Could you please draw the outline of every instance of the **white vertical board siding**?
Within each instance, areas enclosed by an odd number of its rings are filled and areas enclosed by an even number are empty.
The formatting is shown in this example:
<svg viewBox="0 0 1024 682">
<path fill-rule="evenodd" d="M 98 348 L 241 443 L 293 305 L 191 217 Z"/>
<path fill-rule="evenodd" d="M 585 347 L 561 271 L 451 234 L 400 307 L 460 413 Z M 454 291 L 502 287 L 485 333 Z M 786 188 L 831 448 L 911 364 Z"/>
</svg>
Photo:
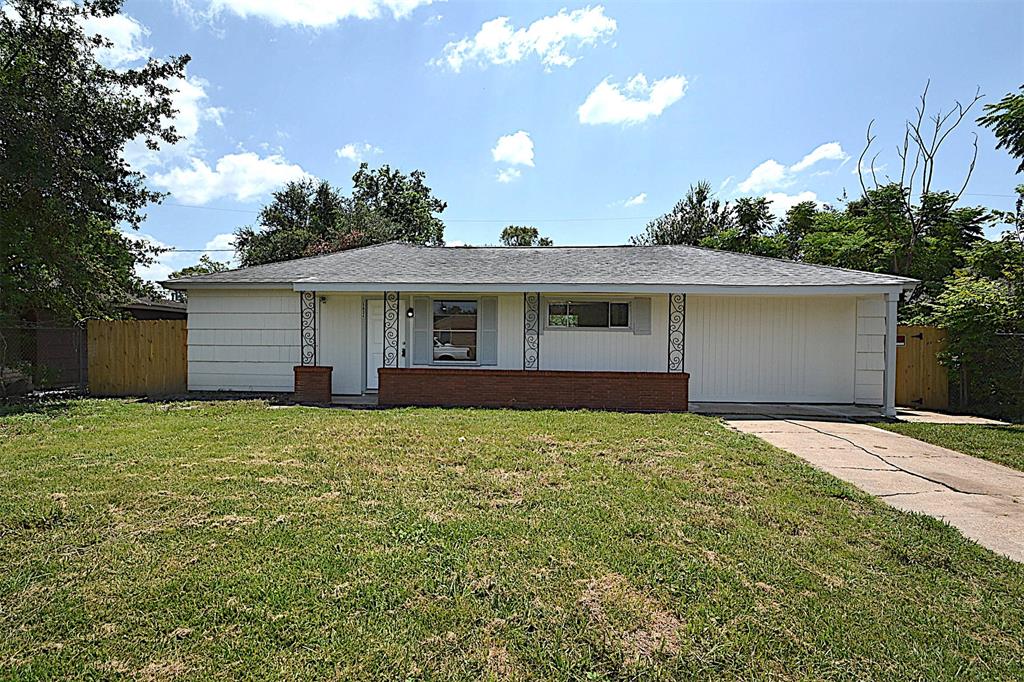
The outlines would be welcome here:
<svg viewBox="0 0 1024 682">
<path fill-rule="evenodd" d="M 546 370 L 667 372 L 668 342 L 668 295 L 651 295 L 651 334 L 637 335 L 630 330 L 562 329 L 544 329 L 540 339 L 540 368 Z M 555 294 L 547 298 L 558 298 Z M 547 321 L 542 318 L 541 325 Z"/>
<path fill-rule="evenodd" d="M 852 297 L 772 297 L 687 295 L 685 370 L 690 373 L 689 389 L 691 401 L 853 403 L 855 398 L 855 379 L 857 324 L 857 300 Z"/>
<path fill-rule="evenodd" d="M 884 295 L 857 298 L 856 376 L 855 381 L 855 402 L 859 404 L 872 405 L 882 405 L 884 395 L 885 361 L 886 304 Z"/>
<path fill-rule="evenodd" d="M 293 366 L 299 363 L 299 298 L 296 292 L 285 290 L 227 290 L 207 291 L 191 289 L 188 298 L 188 389 L 199 391 L 292 391 L 294 386 Z"/>
<path fill-rule="evenodd" d="M 364 319 L 363 314 L 363 296 L 356 294 L 330 294 L 324 296 L 319 306 L 318 327 L 318 364 L 332 366 L 332 394 L 352 395 L 361 394 L 363 387 L 363 357 L 364 353 L 363 336 Z"/>
</svg>

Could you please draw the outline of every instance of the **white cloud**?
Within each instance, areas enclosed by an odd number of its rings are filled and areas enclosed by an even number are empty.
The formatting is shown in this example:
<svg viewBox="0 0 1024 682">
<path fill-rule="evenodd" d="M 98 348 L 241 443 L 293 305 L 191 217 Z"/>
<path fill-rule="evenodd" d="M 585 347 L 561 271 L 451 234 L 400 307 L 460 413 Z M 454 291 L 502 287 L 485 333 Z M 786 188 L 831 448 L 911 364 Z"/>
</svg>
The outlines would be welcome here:
<svg viewBox="0 0 1024 682">
<path fill-rule="evenodd" d="M 365 160 L 367 156 L 381 154 L 383 150 L 380 148 L 365 142 L 361 143 L 348 143 L 335 150 L 336 155 L 340 158 L 347 159 L 358 164 Z"/>
<path fill-rule="evenodd" d="M 521 177 L 521 170 L 514 168 L 508 168 L 499 170 L 496 176 L 497 181 L 501 183 L 509 183 Z"/>
<path fill-rule="evenodd" d="M 784 186 L 790 182 L 787 168 L 773 159 L 769 159 L 756 167 L 747 178 L 739 183 L 737 187 L 739 192 L 759 192 L 767 189 Z"/>
<path fill-rule="evenodd" d="M 475 36 L 448 43 L 444 48 L 442 57 L 432 60 L 430 64 L 447 67 L 458 74 L 466 63 L 502 65 L 516 63 L 532 55 L 536 55 L 549 71 L 552 66 L 571 67 L 578 59 L 566 52 L 570 45 L 577 47 L 593 45 L 600 39 L 607 40 L 618 29 L 615 20 L 605 16 L 603 6 L 572 10 L 561 9 L 558 14 L 541 18 L 524 28 L 515 29 L 507 17 L 499 17 L 483 23 Z"/>
<path fill-rule="evenodd" d="M 835 160 L 844 161 L 848 159 L 849 155 L 844 152 L 841 146 L 838 142 L 829 142 L 819 146 L 803 157 L 803 159 L 790 167 L 790 171 L 795 173 L 802 171 L 823 160 Z"/>
<path fill-rule="evenodd" d="M 164 165 L 168 162 L 187 158 L 196 151 L 198 145 L 198 134 L 203 123 L 208 122 L 223 128 L 223 116 L 227 109 L 209 105 L 208 82 L 200 77 L 187 75 L 183 77 L 176 77 L 166 80 L 167 85 L 176 91 L 171 97 L 172 105 L 177 111 L 173 117 L 163 119 L 164 125 L 173 125 L 177 133 L 183 138 L 173 145 L 161 144 L 159 150 L 154 151 L 148 148 L 141 139 L 132 140 L 126 146 L 123 152 L 124 159 L 135 169 L 142 170 Z"/>
<path fill-rule="evenodd" d="M 648 195 L 644 192 L 642 192 L 624 201 L 623 204 L 624 207 L 628 207 L 641 205 L 645 203 Z"/>
<path fill-rule="evenodd" d="M 204 254 L 168 250 L 156 256 L 153 262 L 147 265 L 137 264 L 134 270 L 139 277 L 147 281 L 162 281 L 168 279 L 172 272 L 198 263 L 200 255 L 205 255 L 214 260 L 227 263 L 231 267 L 238 267 L 236 254 L 222 251 L 221 249 L 234 248 L 234 235 L 230 233 L 216 234 L 204 245 Z M 143 242 L 150 246 L 165 249 L 172 249 L 172 246 L 148 234 L 122 230 L 122 235 L 127 239 Z"/>
<path fill-rule="evenodd" d="M 309 176 L 299 165 L 288 163 L 281 155 L 271 155 L 264 157 L 252 152 L 242 152 L 221 156 L 213 169 L 198 157 L 191 158 L 189 168 L 178 167 L 167 172 L 152 175 L 151 180 L 153 184 L 168 191 L 179 200 L 195 204 L 205 204 L 219 198 L 230 197 L 238 201 L 247 201 L 266 194 L 289 181 Z"/>
<path fill-rule="evenodd" d="M 528 132 L 520 130 L 512 134 L 501 136 L 492 150 L 492 157 L 495 162 L 534 167 L 534 144 Z"/>
<path fill-rule="evenodd" d="M 680 75 L 663 78 L 649 84 L 643 73 L 638 73 L 623 86 L 611 82 L 610 77 L 598 84 L 578 109 L 578 118 L 581 123 L 593 125 L 604 124 L 620 124 L 629 125 L 641 123 L 652 117 L 659 116 L 668 107 L 683 97 L 687 84 L 686 78 Z"/>
<path fill-rule="evenodd" d="M 770 192 L 765 194 L 764 198 L 768 199 L 771 204 L 771 209 L 774 214 L 781 218 L 796 204 L 808 201 L 812 201 L 820 206 L 821 202 L 818 201 L 816 193 L 809 191 L 803 191 L 796 194 L 791 195 L 779 192 Z"/>
<path fill-rule="evenodd" d="M 446 247 L 462 247 L 468 245 L 464 241 L 458 240 L 454 240 L 450 241 L 447 241 L 445 244 Z"/>
<path fill-rule="evenodd" d="M 838 142 L 830 142 L 820 145 L 806 155 L 799 161 L 788 167 L 773 159 L 765 161 L 756 167 L 747 178 L 737 185 L 737 191 L 742 193 L 753 192 L 761 192 L 772 189 L 784 188 L 793 184 L 796 175 L 822 161 L 829 160 L 837 160 L 845 163 L 849 158 Z"/>
<path fill-rule="evenodd" d="M 402 19 L 410 15 L 417 7 L 431 4 L 432 0 L 207 0 L 208 9 L 204 12 L 196 12 L 188 0 L 180 0 L 179 5 L 191 14 L 212 18 L 227 10 L 242 18 L 260 18 L 276 26 L 298 26 L 316 28 L 325 28 L 350 18 L 366 20 L 377 19 L 388 12 L 394 19 Z"/>
<path fill-rule="evenodd" d="M 112 46 L 99 48 L 95 53 L 98 61 L 109 68 L 117 68 L 148 58 L 152 52 L 152 48 L 142 43 L 150 34 L 149 29 L 130 16 L 123 14 L 117 14 L 107 17 L 86 17 L 79 22 L 88 36 L 98 34 L 111 41 Z"/>
<path fill-rule="evenodd" d="M 237 267 L 238 263 L 237 258 L 237 252 L 234 251 L 235 247 L 235 235 L 232 233 L 221 233 L 216 235 L 207 242 L 204 247 L 205 251 L 204 255 L 215 261 L 226 262 L 231 267 Z M 224 249 L 231 249 L 231 252 L 224 251 Z"/>
<path fill-rule="evenodd" d="M 873 164 L 871 160 L 865 159 L 863 162 L 859 161 L 850 172 L 856 176 L 862 172 L 865 179 L 866 180 L 872 177 L 872 168 L 876 176 L 881 175 L 887 169 L 887 164 Z"/>
</svg>

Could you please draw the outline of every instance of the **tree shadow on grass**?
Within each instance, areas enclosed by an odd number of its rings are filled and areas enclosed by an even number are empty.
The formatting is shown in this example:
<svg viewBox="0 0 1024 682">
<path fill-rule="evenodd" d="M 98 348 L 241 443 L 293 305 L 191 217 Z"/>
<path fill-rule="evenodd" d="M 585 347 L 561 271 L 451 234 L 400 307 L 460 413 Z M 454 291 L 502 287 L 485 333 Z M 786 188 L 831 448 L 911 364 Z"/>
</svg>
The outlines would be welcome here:
<svg viewBox="0 0 1024 682">
<path fill-rule="evenodd" d="M 51 417 L 66 414 L 70 409 L 72 399 L 81 396 L 72 392 L 48 392 L 40 394 L 32 394 L 0 400 L 0 417 L 7 417 L 31 414 L 45 415 Z"/>
</svg>

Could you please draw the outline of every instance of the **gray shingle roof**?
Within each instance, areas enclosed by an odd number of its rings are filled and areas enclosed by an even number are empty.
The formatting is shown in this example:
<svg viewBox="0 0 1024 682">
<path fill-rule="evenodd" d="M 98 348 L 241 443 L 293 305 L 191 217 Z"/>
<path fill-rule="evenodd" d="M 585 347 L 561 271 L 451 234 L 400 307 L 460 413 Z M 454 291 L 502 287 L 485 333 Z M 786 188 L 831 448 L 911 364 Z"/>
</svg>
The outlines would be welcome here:
<svg viewBox="0 0 1024 682">
<path fill-rule="evenodd" d="M 622 246 L 517 248 L 501 247 L 429 247 L 393 242 L 364 248 L 205 275 L 178 279 L 165 283 L 177 289 L 194 284 L 276 284 L 313 283 L 395 285 L 409 284 L 550 285 L 623 285 L 792 286 L 907 285 L 916 282 L 906 278 L 687 246 Z"/>
</svg>

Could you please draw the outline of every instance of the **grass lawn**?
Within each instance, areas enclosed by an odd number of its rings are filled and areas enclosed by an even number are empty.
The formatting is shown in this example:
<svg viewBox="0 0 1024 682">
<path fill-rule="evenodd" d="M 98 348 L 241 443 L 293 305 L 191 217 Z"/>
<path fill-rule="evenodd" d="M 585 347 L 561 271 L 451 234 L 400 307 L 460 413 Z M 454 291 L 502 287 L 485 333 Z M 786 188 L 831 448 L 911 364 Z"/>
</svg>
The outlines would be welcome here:
<svg viewBox="0 0 1024 682">
<path fill-rule="evenodd" d="M 935 424 L 901 422 L 897 423 L 880 423 L 876 426 L 966 454 L 982 458 L 1024 471 L 1024 425 Z"/>
<path fill-rule="evenodd" d="M 0 417 L 0 678 L 183 678 L 504 679 L 853 678 L 932 679 L 958 676 L 1011 679 L 1024 676 L 1024 567 L 978 547 L 936 520 L 900 513 L 761 441 L 701 416 L 423 409 L 368 411 L 272 408 L 258 402 L 152 404 L 80 400 L 45 410 Z"/>
</svg>

